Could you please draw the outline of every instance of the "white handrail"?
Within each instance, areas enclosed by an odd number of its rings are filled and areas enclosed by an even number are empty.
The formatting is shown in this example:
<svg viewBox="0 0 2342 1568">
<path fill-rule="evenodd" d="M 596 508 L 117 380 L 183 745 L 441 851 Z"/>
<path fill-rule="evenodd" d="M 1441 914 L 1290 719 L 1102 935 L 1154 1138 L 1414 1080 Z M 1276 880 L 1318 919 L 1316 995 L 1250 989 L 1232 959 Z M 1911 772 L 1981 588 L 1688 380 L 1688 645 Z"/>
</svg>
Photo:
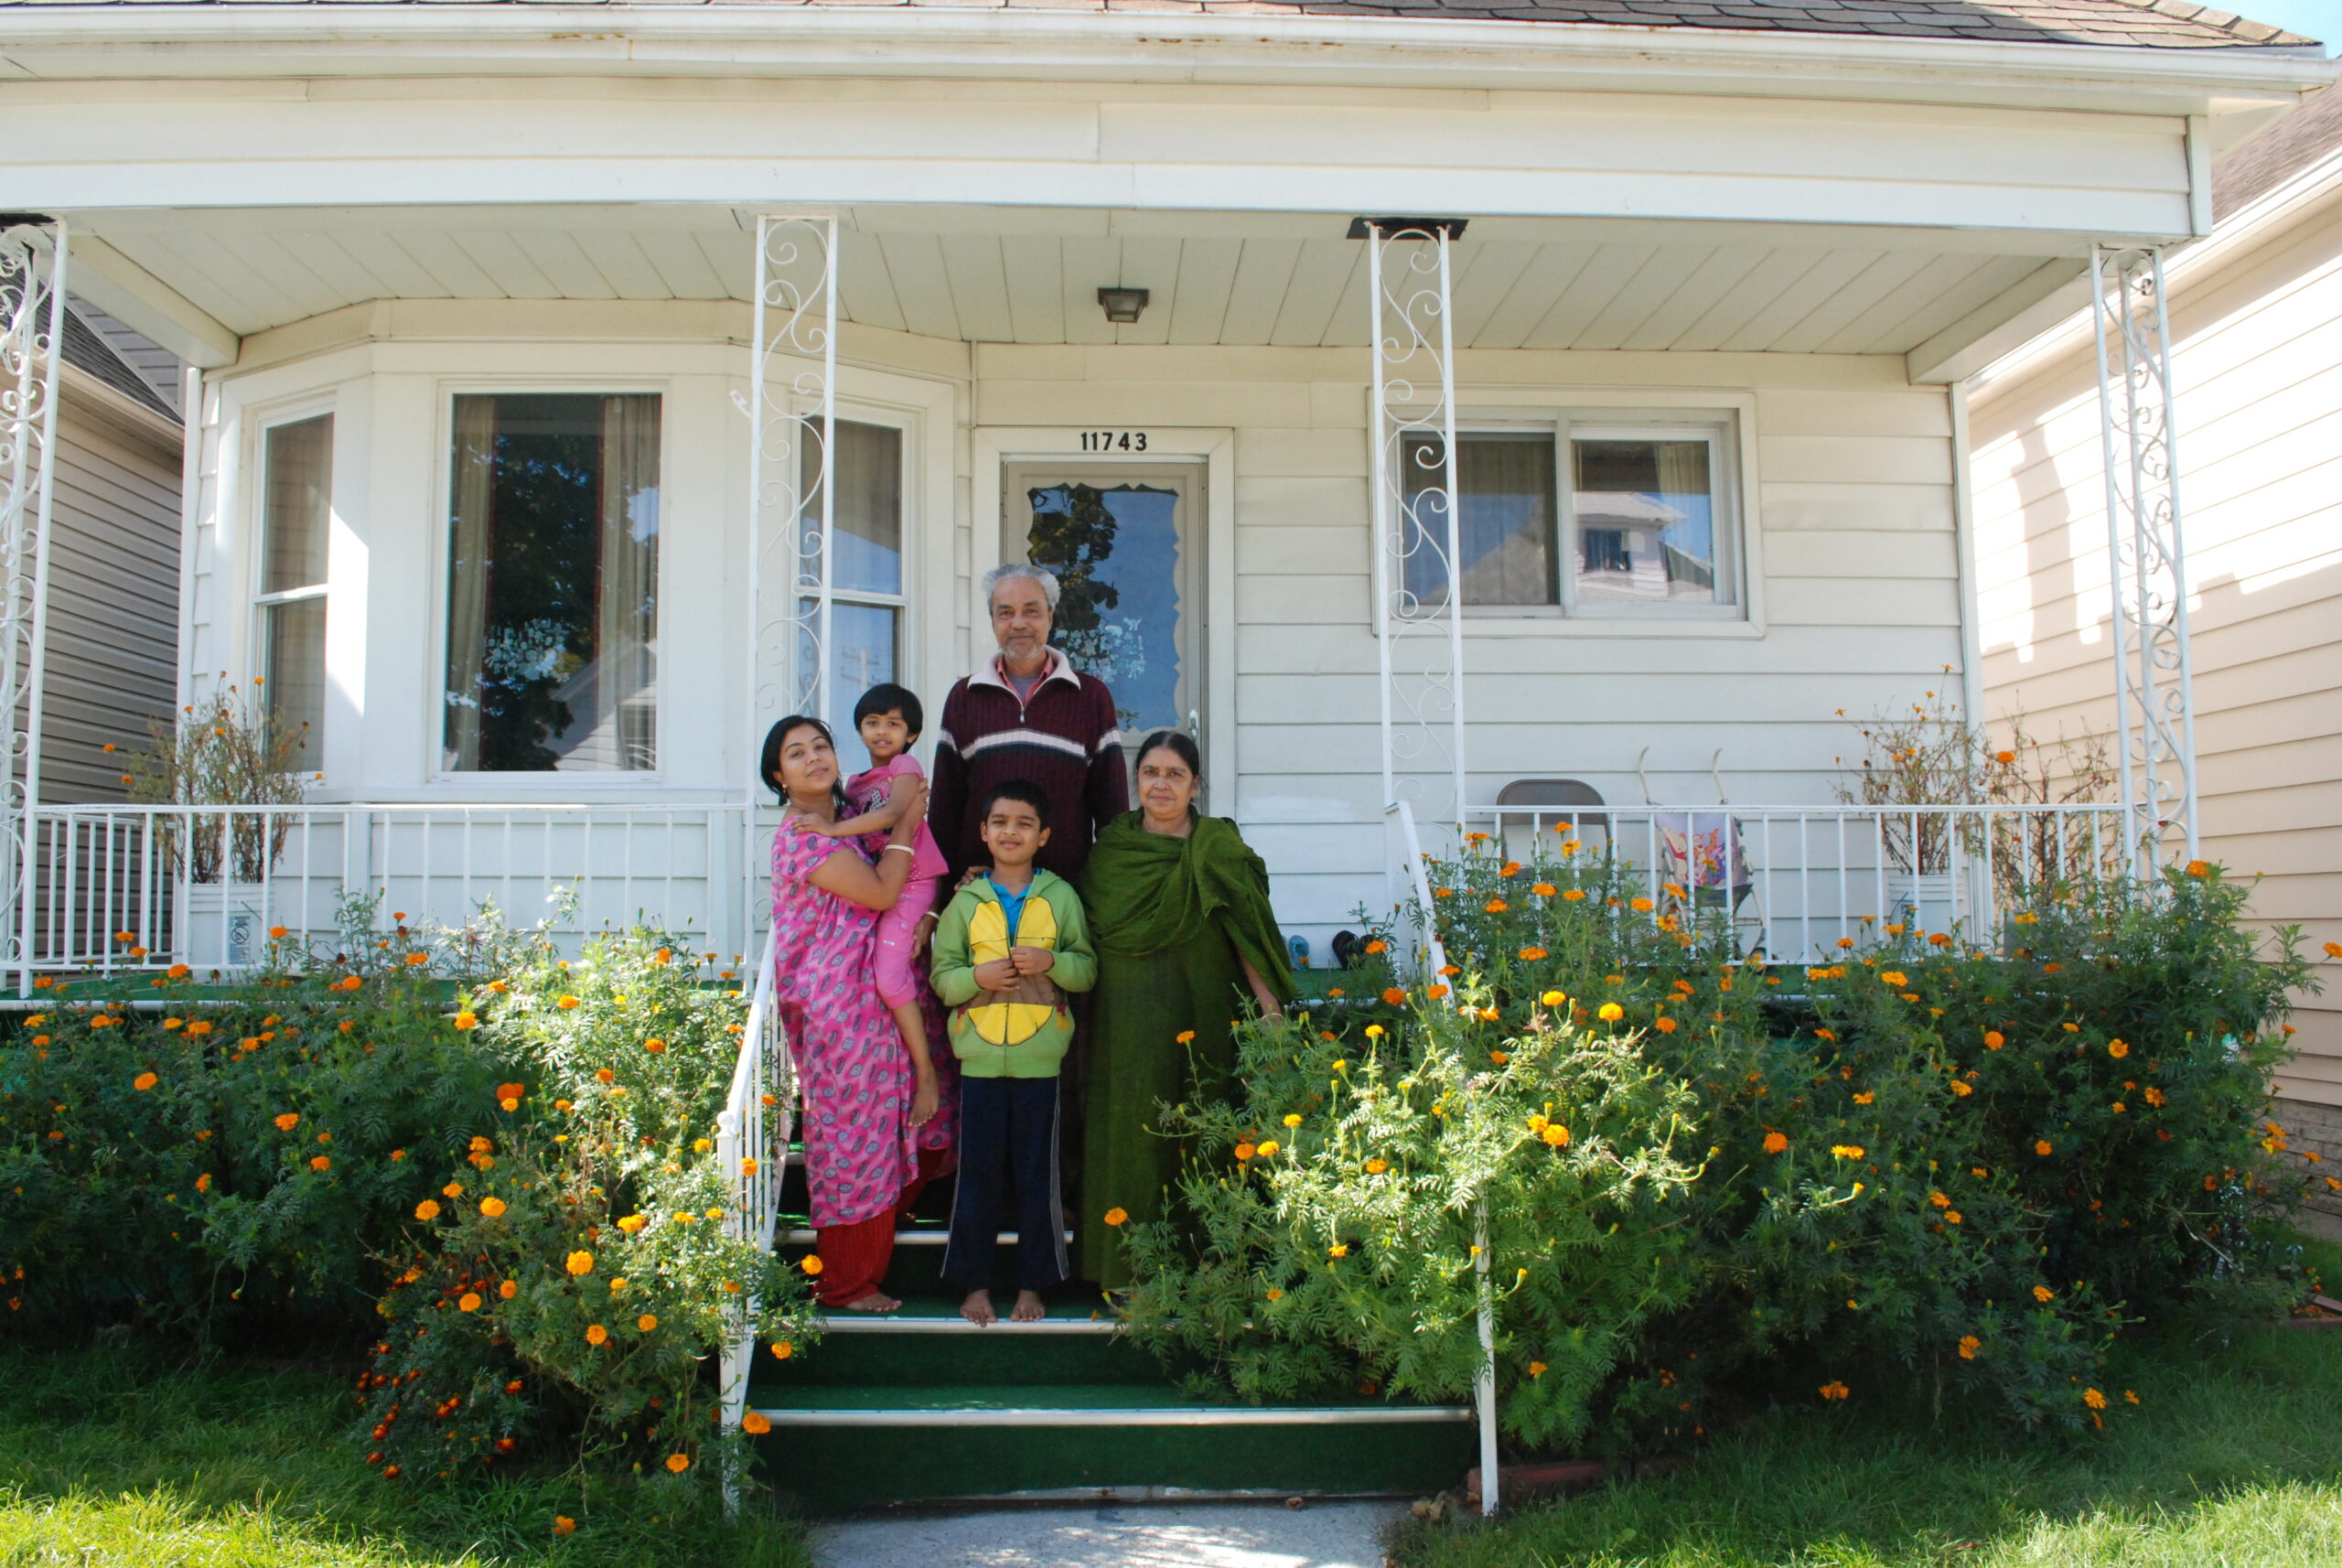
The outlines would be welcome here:
<svg viewBox="0 0 2342 1568">
<path fill-rule="evenodd" d="M 770 1252 L 777 1228 L 781 1182 L 793 1128 L 795 1089 L 793 1067 L 777 1008 L 778 929 L 768 930 L 725 1105 L 718 1119 L 717 1155 L 734 1193 L 725 1221 L 735 1240 L 752 1240 L 759 1251 Z M 725 1428 L 736 1431 L 745 1417 L 760 1305 L 754 1290 L 747 1290 L 731 1305 L 720 1356 L 719 1406 Z M 737 1509 L 740 1477 L 728 1468 L 724 1486 L 727 1509 Z"/>
</svg>

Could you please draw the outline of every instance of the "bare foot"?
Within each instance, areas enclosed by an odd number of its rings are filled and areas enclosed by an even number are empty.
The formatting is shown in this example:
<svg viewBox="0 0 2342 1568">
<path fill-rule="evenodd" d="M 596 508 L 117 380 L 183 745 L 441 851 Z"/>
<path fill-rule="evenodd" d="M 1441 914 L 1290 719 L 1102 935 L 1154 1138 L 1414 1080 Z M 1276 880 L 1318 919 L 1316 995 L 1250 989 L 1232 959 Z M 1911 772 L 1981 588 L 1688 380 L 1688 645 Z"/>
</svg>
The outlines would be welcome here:
<svg viewBox="0 0 2342 1568">
<path fill-rule="evenodd" d="M 903 1304 L 898 1300 L 876 1290 L 843 1305 L 843 1310 L 873 1314 L 886 1314 L 898 1310 Z"/>
<path fill-rule="evenodd" d="M 1021 1289 L 1011 1315 L 1011 1321 L 1022 1323 L 1040 1321 L 1047 1316 L 1047 1307 L 1037 1292 Z"/>
<path fill-rule="evenodd" d="M 971 1291 L 965 1298 L 960 1310 L 962 1316 L 979 1326 L 990 1326 L 996 1321 L 995 1311 L 988 1290 L 979 1289 Z"/>
</svg>

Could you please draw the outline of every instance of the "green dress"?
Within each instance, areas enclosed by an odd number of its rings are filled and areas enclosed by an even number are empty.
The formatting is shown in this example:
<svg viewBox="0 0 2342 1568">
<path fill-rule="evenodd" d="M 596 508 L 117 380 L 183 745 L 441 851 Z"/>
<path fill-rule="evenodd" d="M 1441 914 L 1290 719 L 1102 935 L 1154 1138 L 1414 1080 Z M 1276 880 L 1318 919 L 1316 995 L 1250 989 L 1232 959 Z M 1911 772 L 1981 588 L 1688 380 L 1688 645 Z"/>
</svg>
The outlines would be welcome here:
<svg viewBox="0 0 2342 1568">
<path fill-rule="evenodd" d="M 1248 960 L 1281 1001 L 1295 993 L 1288 956 L 1269 902 L 1267 868 L 1230 820 L 1199 816 L 1187 838 L 1149 833 L 1134 811 L 1112 820 L 1101 832 L 1084 870 L 1081 890 L 1100 964 L 1087 1044 L 1088 1084 L 1080 1241 L 1083 1272 L 1111 1289 L 1129 1284 L 1131 1273 L 1105 1213 L 1120 1208 L 1134 1221 L 1159 1218 L 1180 1167 L 1182 1144 L 1155 1133 L 1159 1104 L 1226 1094 L 1235 1051 L 1230 1026 L 1255 1004 L 1239 959 Z"/>
</svg>

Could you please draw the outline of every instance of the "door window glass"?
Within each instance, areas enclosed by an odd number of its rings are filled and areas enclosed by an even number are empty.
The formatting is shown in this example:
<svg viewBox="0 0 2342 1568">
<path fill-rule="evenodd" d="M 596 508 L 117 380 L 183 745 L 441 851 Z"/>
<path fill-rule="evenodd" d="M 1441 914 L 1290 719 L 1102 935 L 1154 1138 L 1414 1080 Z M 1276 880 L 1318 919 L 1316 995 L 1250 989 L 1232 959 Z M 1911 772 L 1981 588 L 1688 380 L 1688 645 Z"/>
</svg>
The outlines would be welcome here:
<svg viewBox="0 0 2342 1568">
<path fill-rule="evenodd" d="M 1121 729 L 1133 741 L 1155 729 L 1185 727 L 1181 634 L 1183 561 L 1178 489 L 1130 482 L 1104 488 L 1078 481 L 1028 488 L 1027 559 L 1054 572 L 1062 587 L 1051 640 L 1080 671 L 1103 681 L 1114 693 Z"/>
</svg>

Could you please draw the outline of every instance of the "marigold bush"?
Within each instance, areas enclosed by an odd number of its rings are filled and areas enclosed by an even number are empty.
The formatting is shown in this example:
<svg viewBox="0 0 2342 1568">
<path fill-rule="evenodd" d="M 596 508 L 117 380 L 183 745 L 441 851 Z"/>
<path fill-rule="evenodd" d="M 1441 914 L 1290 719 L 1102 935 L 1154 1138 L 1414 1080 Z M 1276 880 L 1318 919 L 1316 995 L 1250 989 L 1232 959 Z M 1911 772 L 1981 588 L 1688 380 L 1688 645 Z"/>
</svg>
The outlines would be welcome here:
<svg viewBox="0 0 2342 1568">
<path fill-rule="evenodd" d="M 1239 1105 L 1166 1108 L 1165 1131 L 1192 1141 L 1182 1189 L 1192 1220 L 1132 1228 L 1137 1329 L 1166 1355 L 1202 1363 L 1193 1380 L 1251 1400 L 1360 1388 L 1441 1401 L 1467 1399 L 1477 1356 L 1475 1267 L 1488 1264 L 1505 1431 L 1520 1445 L 1617 1447 L 1690 1437 L 1747 1398 L 1859 1398 L 1899 1382 L 1984 1400 L 2026 1427 L 2099 1428 L 2114 1413 L 2087 1399 L 2111 1337 L 2140 1320 L 2189 1309 L 2218 1320 L 2273 1311 L 2290 1287 L 2267 1231 L 2300 1190 L 2278 1165 L 2283 1133 L 2265 1118 L 2286 993 L 2311 978 L 2285 930 L 2263 951 L 2237 923 L 2247 890 L 2208 865 L 2169 873 L 2151 897 L 2102 883 L 2037 890 L 1985 951 L 1964 936 L 1864 922 L 1826 964 L 1788 969 L 1740 952 L 1741 932 L 1678 887 L 1647 897 L 1627 869 L 1562 842 L 1524 865 L 1476 843 L 1458 862 L 1436 865 L 1429 918 L 1447 947 L 1449 972 L 1416 981 L 1370 966 L 1291 1023 L 1252 1022 L 1241 1030 Z"/>
</svg>

